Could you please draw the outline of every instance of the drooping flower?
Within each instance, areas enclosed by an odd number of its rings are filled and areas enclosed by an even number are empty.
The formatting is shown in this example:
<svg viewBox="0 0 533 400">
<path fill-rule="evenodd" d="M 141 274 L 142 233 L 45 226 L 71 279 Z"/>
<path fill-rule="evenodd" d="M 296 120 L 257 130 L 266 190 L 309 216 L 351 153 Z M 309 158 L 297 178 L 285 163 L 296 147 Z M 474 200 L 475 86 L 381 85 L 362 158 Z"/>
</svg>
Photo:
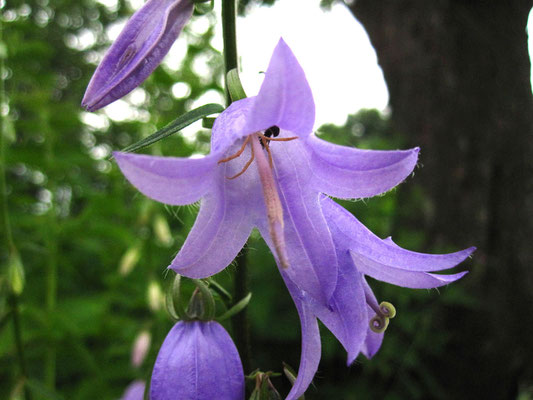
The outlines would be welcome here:
<svg viewBox="0 0 533 400">
<path fill-rule="evenodd" d="M 180 321 L 171 330 L 163 343 L 156 360 L 152 374 L 150 389 L 150 400 L 168 400 L 183 399 L 206 400 L 218 399 L 223 400 L 244 400 L 244 377 L 242 365 L 236 348 L 229 335 L 217 321 L 206 321 L 194 320 L 192 321 Z"/>
<path fill-rule="evenodd" d="M 136 380 L 131 383 L 126 389 L 123 395 L 120 400 L 143 400 L 144 396 L 145 386 L 145 382 L 140 380 Z"/>
<path fill-rule="evenodd" d="M 401 151 L 371 151 L 335 145 L 321 140 L 312 132 L 315 108 L 311 92 L 303 71 L 288 46 L 281 39 L 274 52 L 258 95 L 235 102 L 217 118 L 212 132 L 211 153 L 202 159 L 171 158 L 115 153 L 118 164 L 127 179 L 144 194 L 165 204 L 184 205 L 201 200 L 199 215 L 186 241 L 169 268 L 194 279 L 216 274 L 232 261 L 245 243 L 253 227 L 257 227 L 271 250 L 298 310 L 302 327 L 302 355 L 297 379 L 287 399 L 295 399 L 304 393 L 315 373 L 320 359 L 320 342 L 317 317 L 331 330 L 347 350 L 349 364 L 361 352 L 369 358 L 379 349 L 383 333 L 373 332 L 388 318 L 386 306 L 379 306 L 363 275 L 408 287 L 436 287 L 458 279 L 465 274 L 437 275 L 431 272 L 451 268 L 468 256 L 473 248 L 446 255 L 429 255 L 403 250 L 389 240 L 383 241 L 372 234 L 350 214 L 323 195 L 344 198 L 366 198 L 385 192 L 403 181 L 416 165 L 418 148 Z"/>
<path fill-rule="evenodd" d="M 396 285 L 416 289 L 441 287 L 463 277 L 467 272 L 445 275 L 435 274 L 434 272 L 453 268 L 474 252 L 474 247 L 450 254 L 427 254 L 408 251 L 398 246 L 389 238 L 382 240 L 372 233 L 351 214 L 332 200 L 324 196 L 321 199 L 322 210 L 331 230 L 339 262 L 339 272 L 337 285 L 330 302 L 327 306 L 315 300 L 287 279 L 285 281 L 298 310 L 302 329 L 302 354 L 297 379 L 287 399 L 296 399 L 303 394 L 311 382 L 320 362 L 320 336 L 317 321 L 317 317 L 336 336 L 348 353 L 347 364 L 350 365 L 360 353 L 369 358 L 373 357 L 381 346 L 384 331 L 388 322 L 388 305 L 384 303 L 379 304 L 366 280 L 365 276 Z"/>
<path fill-rule="evenodd" d="M 193 12 L 193 3 L 189 0 L 148 0 L 130 19 L 116 40 L 108 50 L 92 77 L 81 104 L 89 111 L 95 111 L 124 96 L 143 82 L 159 64 L 169 50 Z"/>
<path fill-rule="evenodd" d="M 173 205 L 185 205 L 201 200 L 199 215 L 183 246 L 169 267 L 182 275 L 193 278 L 201 278 L 215 274 L 230 264 L 245 243 L 252 229 L 257 226 L 262 236 L 273 246 L 273 252 L 282 273 L 298 287 L 322 303 L 328 303 L 337 285 L 337 256 L 330 229 L 322 212 L 319 199 L 321 193 L 344 198 L 364 198 L 382 193 L 397 185 L 410 174 L 417 161 L 418 148 L 401 151 L 370 151 L 334 145 L 320 139 L 312 133 L 315 109 L 311 91 L 301 67 L 285 42 L 281 39 L 275 49 L 258 95 L 235 102 L 216 119 L 212 133 L 211 154 L 199 159 L 175 158 L 119 153 L 114 154 L 120 168 L 129 181 L 144 194 L 158 201 Z"/>
</svg>

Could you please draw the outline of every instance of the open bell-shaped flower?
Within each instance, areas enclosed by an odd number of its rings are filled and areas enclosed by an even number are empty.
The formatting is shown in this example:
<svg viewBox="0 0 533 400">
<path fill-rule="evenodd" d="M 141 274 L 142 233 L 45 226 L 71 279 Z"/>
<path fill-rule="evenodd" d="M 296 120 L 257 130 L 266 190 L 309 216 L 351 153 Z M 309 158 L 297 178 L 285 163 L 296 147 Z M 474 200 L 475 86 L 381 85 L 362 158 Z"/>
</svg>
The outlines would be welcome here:
<svg viewBox="0 0 533 400">
<path fill-rule="evenodd" d="M 236 348 L 229 335 L 217 321 L 179 321 L 171 330 L 167 336 L 160 350 L 155 363 L 151 379 L 150 394 L 150 400 L 171 400 L 180 399 L 203 400 L 244 400 L 244 377 L 242 365 Z"/>
<path fill-rule="evenodd" d="M 106 53 L 90 81 L 81 104 L 88 110 L 93 112 L 124 96 L 143 82 L 159 64 L 169 50 L 193 12 L 193 4 L 191 0 L 148 0 L 130 19 L 118 37 Z"/>
<path fill-rule="evenodd" d="M 336 287 L 338 266 L 337 255 L 331 232 L 321 210 L 319 199 L 322 192 L 335 197 L 354 198 L 370 197 L 390 190 L 408 176 L 416 165 L 418 149 L 395 151 L 370 151 L 335 145 L 321 140 L 312 133 L 315 115 L 315 107 L 311 91 L 302 68 L 282 38 L 275 49 L 266 72 L 264 81 L 257 96 L 236 101 L 217 118 L 212 130 L 211 153 L 204 158 L 173 158 L 121 153 L 114 153 L 120 169 L 131 183 L 144 194 L 158 201 L 173 205 L 185 205 L 201 200 L 199 215 L 181 250 L 169 266 L 178 273 L 191 278 L 203 278 L 219 272 L 232 262 L 245 243 L 255 226 L 271 247 L 282 274 L 298 287 L 326 306 Z"/>
</svg>

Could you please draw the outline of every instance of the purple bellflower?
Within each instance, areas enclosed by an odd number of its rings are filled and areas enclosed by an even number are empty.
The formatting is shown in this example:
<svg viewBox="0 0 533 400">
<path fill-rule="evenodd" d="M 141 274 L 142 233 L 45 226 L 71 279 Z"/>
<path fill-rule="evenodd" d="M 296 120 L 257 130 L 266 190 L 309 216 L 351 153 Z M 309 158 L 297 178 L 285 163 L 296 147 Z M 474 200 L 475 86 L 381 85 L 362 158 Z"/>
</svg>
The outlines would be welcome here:
<svg viewBox="0 0 533 400">
<path fill-rule="evenodd" d="M 166 204 L 185 205 L 201 200 L 199 215 L 186 241 L 169 268 L 189 278 L 201 278 L 215 274 L 231 263 L 245 243 L 253 228 L 257 227 L 265 240 L 271 245 L 282 274 L 290 279 L 295 285 L 323 303 L 328 303 L 336 287 L 338 266 L 336 250 L 331 233 L 320 206 L 320 193 L 345 198 L 361 198 L 373 196 L 391 189 L 407 177 L 416 164 L 418 149 L 399 151 L 370 151 L 334 145 L 320 139 L 312 133 L 315 109 L 311 91 L 301 67 L 284 41 L 280 40 L 274 52 L 258 95 L 235 102 L 216 119 L 212 132 L 211 153 L 203 158 L 183 158 L 161 157 L 115 152 L 115 157 L 121 170 L 130 182 L 145 195 Z"/>
<path fill-rule="evenodd" d="M 156 360 L 152 374 L 150 390 L 150 400 L 172 400 L 179 399 L 202 400 L 243 400 L 245 393 L 243 368 L 236 348 L 230 336 L 217 321 L 180 321 L 171 330 L 163 343 Z"/>
<path fill-rule="evenodd" d="M 169 50 L 193 12 L 193 3 L 189 0 L 148 0 L 130 19 L 116 40 L 108 50 L 92 77 L 81 104 L 89 111 L 97 110 L 124 96 L 143 82 L 159 64 Z"/>
<path fill-rule="evenodd" d="M 304 393 L 317 369 L 320 357 L 320 342 L 317 317 L 331 330 L 347 350 L 349 364 L 361 352 L 369 358 L 381 345 L 382 333 L 374 332 L 389 320 L 387 305 L 380 306 L 366 283 L 364 275 L 402 286 L 419 288 L 440 286 L 458 279 L 464 274 L 438 275 L 432 272 L 452 268 L 469 255 L 473 248 L 446 255 L 430 255 L 412 252 L 399 248 L 390 239 L 382 240 L 373 235 L 349 213 L 324 195 L 342 198 L 366 198 L 386 192 L 401 182 L 411 173 L 417 162 L 418 148 L 400 151 L 371 151 L 335 145 L 320 139 L 312 132 L 315 114 L 314 100 L 303 70 L 284 41 L 280 40 L 274 51 L 258 96 L 235 101 L 217 118 L 213 127 L 210 154 L 200 159 L 161 157 L 121 153 L 113 153 L 120 168 L 129 181 L 144 194 L 165 204 L 184 205 L 201 200 L 199 215 L 181 250 L 169 266 L 178 273 L 191 278 L 202 278 L 215 274 L 230 264 L 245 243 L 253 227 L 257 227 L 272 252 L 299 312 L 302 328 L 302 355 L 297 379 L 287 399 L 296 399 Z"/>
<path fill-rule="evenodd" d="M 144 396 L 145 386 L 145 382 L 140 380 L 136 380 L 131 383 L 126 389 L 123 395 L 120 400 L 143 400 Z"/>
</svg>

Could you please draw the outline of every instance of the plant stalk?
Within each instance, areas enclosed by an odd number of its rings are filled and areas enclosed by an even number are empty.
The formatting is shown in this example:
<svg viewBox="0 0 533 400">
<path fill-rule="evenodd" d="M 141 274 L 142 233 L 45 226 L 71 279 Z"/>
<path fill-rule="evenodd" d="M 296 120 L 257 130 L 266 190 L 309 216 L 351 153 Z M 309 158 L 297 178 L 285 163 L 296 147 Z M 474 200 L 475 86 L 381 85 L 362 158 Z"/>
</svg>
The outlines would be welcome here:
<svg viewBox="0 0 533 400">
<path fill-rule="evenodd" d="M 227 73 L 233 69 L 238 69 L 238 58 L 236 32 L 236 24 L 237 0 L 222 0 L 222 15 L 223 33 L 225 73 L 224 75 L 227 106 L 231 105 L 231 99 L 228 88 Z M 240 354 L 245 373 L 251 372 L 251 346 L 249 324 L 247 312 L 246 308 L 232 317 L 232 323 L 235 342 Z M 233 279 L 234 283 L 234 301 L 237 302 L 249 293 L 248 284 L 249 278 L 247 270 L 247 249 L 245 246 L 236 259 L 236 267 Z"/>
</svg>

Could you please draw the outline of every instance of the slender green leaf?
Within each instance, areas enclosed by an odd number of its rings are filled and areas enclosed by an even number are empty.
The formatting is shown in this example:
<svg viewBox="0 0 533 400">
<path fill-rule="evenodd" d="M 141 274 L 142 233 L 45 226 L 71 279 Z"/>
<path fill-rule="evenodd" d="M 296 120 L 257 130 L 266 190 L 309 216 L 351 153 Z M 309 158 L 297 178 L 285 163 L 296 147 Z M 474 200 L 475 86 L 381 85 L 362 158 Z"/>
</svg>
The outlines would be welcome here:
<svg viewBox="0 0 533 400">
<path fill-rule="evenodd" d="M 224 109 L 221 105 L 210 103 L 212 104 L 207 104 L 188 112 L 180 116 L 160 130 L 149 136 L 121 150 L 125 152 L 133 152 L 142 149 L 178 132 L 184 128 L 201 119 L 209 115 L 222 112 Z"/>
</svg>

